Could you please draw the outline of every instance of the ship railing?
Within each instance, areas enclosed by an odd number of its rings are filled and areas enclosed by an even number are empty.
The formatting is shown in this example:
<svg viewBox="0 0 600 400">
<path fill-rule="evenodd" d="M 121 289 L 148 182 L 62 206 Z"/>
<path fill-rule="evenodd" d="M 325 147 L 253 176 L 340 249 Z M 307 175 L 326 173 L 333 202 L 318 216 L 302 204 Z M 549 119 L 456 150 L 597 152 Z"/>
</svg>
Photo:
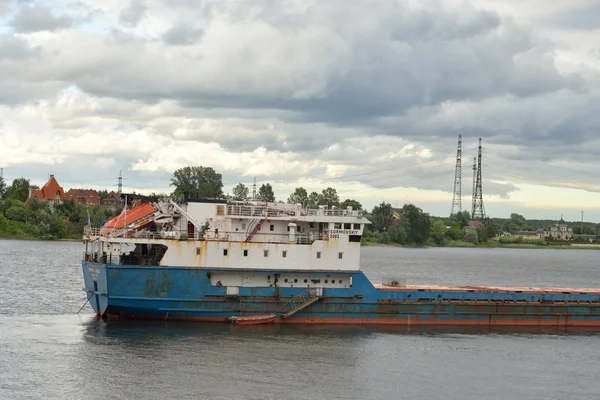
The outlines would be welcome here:
<svg viewBox="0 0 600 400">
<path fill-rule="evenodd" d="M 126 264 L 145 266 L 160 266 L 160 261 L 162 257 L 154 256 L 148 256 L 140 257 L 128 255 L 104 254 L 88 252 L 83 254 L 83 260 L 94 263 L 109 265 L 128 265 Z"/>
<path fill-rule="evenodd" d="M 227 206 L 227 215 L 232 216 L 266 217 L 288 217 L 296 215 L 296 209 L 290 209 L 266 206 L 252 205 L 241 205 L 231 204 Z"/>
<path fill-rule="evenodd" d="M 318 240 L 329 241 L 329 236 L 326 232 L 322 233 L 316 232 L 303 233 L 299 234 L 297 233 L 293 235 L 287 234 L 261 233 L 256 233 L 252 236 L 251 240 L 247 240 L 248 237 L 245 231 L 229 232 L 222 232 L 216 233 L 213 231 L 208 231 L 204 233 L 206 241 L 207 240 L 237 242 L 268 243 L 287 244 L 291 243 L 303 245 L 309 245 Z"/>
<path fill-rule="evenodd" d="M 200 232 L 196 232 L 191 236 L 187 230 L 179 230 L 161 231 L 159 232 L 147 230 L 136 230 L 126 229 L 110 230 L 105 228 L 85 227 L 84 230 L 84 237 L 89 238 L 97 237 L 114 238 L 141 239 L 191 240 L 204 240 L 204 234 Z"/>
<path fill-rule="evenodd" d="M 234 216 L 261 217 L 286 217 L 309 216 L 325 216 L 348 217 L 357 217 L 362 218 L 363 214 L 363 210 L 351 210 L 340 208 L 326 208 L 310 209 L 295 207 L 292 205 L 270 206 L 229 204 L 227 207 L 227 216 Z"/>
<path fill-rule="evenodd" d="M 357 217 L 362 218 L 363 214 L 363 210 L 354 210 L 340 209 L 342 208 L 336 209 L 327 209 L 307 209 L 305 215 L 314 216 L 325 216 L 348 217 Z"/>
</svg>

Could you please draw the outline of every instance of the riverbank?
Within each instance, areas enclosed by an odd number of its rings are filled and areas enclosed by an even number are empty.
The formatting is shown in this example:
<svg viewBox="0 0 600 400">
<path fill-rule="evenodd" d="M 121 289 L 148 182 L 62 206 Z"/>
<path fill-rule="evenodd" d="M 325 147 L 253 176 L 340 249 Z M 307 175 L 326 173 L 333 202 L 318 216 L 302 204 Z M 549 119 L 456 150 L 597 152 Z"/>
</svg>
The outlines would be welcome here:
<svg viewBox="0 0 600 400">
<path fill-rule="evenodd" d="M 454 241 L 444 245 L 431 246 L 427 245 L 420 246 L 414 245 L 407 245 L 395 243 L 386 244 L 377 242 L 361 242 L 361 246 L 376 247 L 390 247 L 413 248 L 429 248 L 433 247 L 448 248 L 493 248 L 534 249 L 549 249 L 594 250 L 600 250 L 600 244 L 571 243 L 558 245 L 548 244 L 544 245 L 521 243 L 500 243 L 496 241 L 490 241 L 476 245 L 468 242 L 464 242 Z"/>
</svg>

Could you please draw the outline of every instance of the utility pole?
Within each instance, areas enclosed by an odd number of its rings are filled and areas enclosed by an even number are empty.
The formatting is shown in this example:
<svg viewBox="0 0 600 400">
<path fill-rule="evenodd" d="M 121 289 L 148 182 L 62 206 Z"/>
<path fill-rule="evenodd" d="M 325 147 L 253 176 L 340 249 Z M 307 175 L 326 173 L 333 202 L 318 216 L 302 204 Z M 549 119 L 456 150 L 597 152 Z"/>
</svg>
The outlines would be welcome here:
<svg viewBox="0 0 600 400">
<path fill-rule="evenodd" d="M 119 174 L 118 181 L 118 193 L 121 194 L 122 192 L 122 172 L 121 169 Z"/>
<path fill-rule="evenodd" d="M 581 214 L 581 230 L 580 234 L 583 235 L 583 232 L 584 234 L 583 227 L 583 220 L 584 212 L 582 209 Z M 582 239 L 583 239 L 583 236 L 582 235 Z"/>
<path fill-rule="evenodd" d="M 474 199 L 473 211 L 472 219 L 482 220 L 486 218 L 485 211 L 483 203 L 482 188 L 482 142 L 480 137 L 479 140 L 478 153 L 477 162 L 476 181 Z"/>
<path fill-rule="evenodd" d="M 472 219 L 474 219 L 475 209 L 475 202 L 476 184 L 477 172 L 476 157 L 474 157 L 473 160 L 473 167 L 472 165 L 473 173 L 473 180 L 472 197 L 471 218 Z"/>
<path fill-rule="evenodd" d="M 459 135 L 458 140 L 458 146 L 457 151 L 455 172 L 454 189 L 453 199 L 450 217 L 452 217 L 456 213 L 460 214 L 462 211 L 462 184 L 461 180 L 462 178 L 461 174 L 462 144 L 462 137 L 463 136 Z"/>
</svg>

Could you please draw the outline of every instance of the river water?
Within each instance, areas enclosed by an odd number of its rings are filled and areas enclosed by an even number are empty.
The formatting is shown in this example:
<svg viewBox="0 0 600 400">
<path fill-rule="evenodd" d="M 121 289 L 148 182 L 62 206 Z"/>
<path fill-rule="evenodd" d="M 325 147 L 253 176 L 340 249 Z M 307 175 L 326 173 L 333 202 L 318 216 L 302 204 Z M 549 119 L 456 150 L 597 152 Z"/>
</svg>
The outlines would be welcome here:
<svg viewBox="0 0 600 400">
<path fill-rule="evenodd" d="M 598 399 L 600 395 L 600 332 L 589 330 L 518 329 L 512 328 L 445 329 L 385 328 L 355 328 L 328 326 L 234 326 L 225 324 L 113 322 L 96 322 L 89 306 L 76 315 L 85 298 L 79 260 L 83 250 L 80 242 L 0 241 L 0 399 L 439 399 Z M 504 285 L 600 287 L 600 251 L 584 250 L 480 249 L 416 249 L 367 247 L 362 250 L 363 271 L 374 281 L 393 275 L 416 284 L 487 284 Z"/>
</svg>

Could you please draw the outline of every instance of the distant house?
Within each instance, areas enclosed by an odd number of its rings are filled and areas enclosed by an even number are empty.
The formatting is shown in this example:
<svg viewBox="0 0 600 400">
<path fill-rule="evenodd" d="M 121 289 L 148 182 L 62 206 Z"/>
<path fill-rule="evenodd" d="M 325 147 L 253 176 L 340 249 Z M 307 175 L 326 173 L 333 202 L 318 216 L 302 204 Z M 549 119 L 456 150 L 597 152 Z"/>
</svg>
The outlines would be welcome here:
<svg viewBox="0 0 600 400">
<path fill-rule="evenodd" d="M 573 231 L 571 227 L 561 218 L 558 223 L 544 229 L 545 234 L 545 238 L 551 240 L 564 241 L 573 239 Z"/>
<path fill-rule="evenodd" d="M 113 191 L 112 190 L 102 202 L 103 205 L 108 205 L 112 206 L 117 205 L 122 205 L 124 204 L 124 200 L 121 196 L 121 194 Z"/>
<path fill-rule="evenodd" d="M 402 208 L 392 208 L 392 225 L 395 226 L 399 225 L 401 223 L 402 213 Z"/>
<path fill-rule="evenodd" d="M 468 227 L 471 228 L 476 228 L 483 224 L 483 221 L 479 220 L 469 220 L 468 223 Z"/>
<path fill-rule="evenodd" d="M 519 238 L 538 240 L 540 239 L 543 240 L 545 236 L 545 231 L 542 229 L 536 229 L 538 230 L 530 231 L 519 231 L 512 233 L 512 237 L 521 237 Z"/>
<path fill-rule="evenodd" d="M 62 187 L 58 183 L 53 174 L 50 177 L 46 184 L 40 189 L 32 190 L 26 202 L 27 204 L 33 197 L 40 201 L 49 202 L 50 205 L 61 204 L 67 200 L 67 196 L 66 196 Z"/>
<path fill-rule="evenodd" d="M 75 204 L 83 204 L 87 206 L 87 207 L 91 207 L 100 205 L 100 196 L 96 190 L 88 189 L 71 189 L 66 193 L 68 200 L 73 200 Z"/>
</svg>

